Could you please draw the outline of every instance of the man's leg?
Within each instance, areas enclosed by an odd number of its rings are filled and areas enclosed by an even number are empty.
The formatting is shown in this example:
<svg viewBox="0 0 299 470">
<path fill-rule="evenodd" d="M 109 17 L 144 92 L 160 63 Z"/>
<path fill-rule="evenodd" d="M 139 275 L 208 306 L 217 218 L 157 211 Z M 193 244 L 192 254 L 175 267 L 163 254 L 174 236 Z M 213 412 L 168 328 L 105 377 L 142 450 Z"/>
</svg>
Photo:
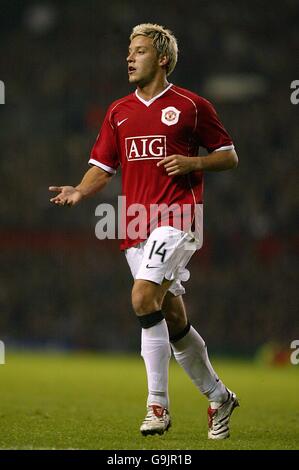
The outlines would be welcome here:
<svg viewBox="0 0 299 470">
<path fill-rule="evenodd" d="M 148 413 L 140 429 L 143 434 L 153 434 L 157 433 L 161 434 L 170 427 L 170 420 L 168 410 L 169 406 L 168 387 L 168 376 L 169 360 L 171 356 L 171 351 L 169 340 L 168 328 L 161 309 L 165 294 L 171 283 L 167 281 L 159 285 L 149 281 L 137 279 L 134 284 L 132 292 L 132 304 L 135 312 L 138 317 L 142 327 L 141 344 L 141 353 L 145 363 L 148 383 L 148 396 L 147 403 Z"/>
<path fill-rule="evenodd" d="M 169 291 L 165 296 L 162 307 L 165 312 L 165 316 L 169 330 L 171 345 L 177 362 L 182 366 L 196 386 L 208 399 L 210 403 L 208 410 L 208 439 L 224 439 L 229 437 L 229 423 L 230 417 L 235 407 L 239 405 L 236 395 L 225 387 L 215 372 L 209 360 L 204 340 L 198 333 L 188 322 L 185 307 L 181 296 L 174 297 Z"/>
<path fill-rule="evenodd" d="M 227 392 L 225 387 L 215 372 L 210 362 L 208 355 L 206 346 L 204 341 L 197 331 L 188 323 L 185 307 L 182 296 L 175 296 L 168 291 L 164 299 L 162 308 L 165 313 L 165 318 L 168 326 L 172 350 L 177 361 L 183 368 L 200 391 L 212 402 L 222 402 L 226 400 L 227 396 Z"/>
</svg>

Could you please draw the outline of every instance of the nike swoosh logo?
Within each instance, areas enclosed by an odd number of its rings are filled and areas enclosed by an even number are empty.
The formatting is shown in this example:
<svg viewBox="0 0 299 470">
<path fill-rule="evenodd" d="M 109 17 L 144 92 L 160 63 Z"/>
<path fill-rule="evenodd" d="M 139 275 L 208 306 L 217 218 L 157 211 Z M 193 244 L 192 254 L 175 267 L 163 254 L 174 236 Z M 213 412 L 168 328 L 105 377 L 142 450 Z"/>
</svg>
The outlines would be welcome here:
<svg viewBox="0 0 299 470">
<path fill-rule="evenodd" d="M 119 126 L 127 120 L 129 118 L 126 118 L 122 120 L 117 122 L 117 126 Z"/>
<path fill-rule="evenodd" d="M 147 263 L 146 268 L 152 269 L 150 268 L 159 268 L 159 266 L 149 266 Z"/>
</svg>

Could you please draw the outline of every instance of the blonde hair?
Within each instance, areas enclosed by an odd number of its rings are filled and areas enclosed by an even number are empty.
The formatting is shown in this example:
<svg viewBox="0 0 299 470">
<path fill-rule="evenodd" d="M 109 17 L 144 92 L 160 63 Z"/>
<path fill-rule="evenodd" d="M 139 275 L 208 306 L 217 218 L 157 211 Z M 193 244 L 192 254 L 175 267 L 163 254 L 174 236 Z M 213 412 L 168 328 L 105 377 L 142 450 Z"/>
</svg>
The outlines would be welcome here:
<svg viewBox="0 0 299 470">
<path fill-rule="evenodd" d="M 168 58 L 168 62 L 166 65 L 166 73 L 168 77 L 171 74 L 175 67 L 177 62 L 178 54 L 178 48 L 177 41 L 175 37 L 171 31 L 157 24 L 147 23 L 143 23 L 145 24 L 140 24 L 134 27 L 130 36 L 130 41 L 132 41 L 136 36 L 140 35 L 152 38 L 154 47 L 159 55 L 166 55 Z"/>
</svg>

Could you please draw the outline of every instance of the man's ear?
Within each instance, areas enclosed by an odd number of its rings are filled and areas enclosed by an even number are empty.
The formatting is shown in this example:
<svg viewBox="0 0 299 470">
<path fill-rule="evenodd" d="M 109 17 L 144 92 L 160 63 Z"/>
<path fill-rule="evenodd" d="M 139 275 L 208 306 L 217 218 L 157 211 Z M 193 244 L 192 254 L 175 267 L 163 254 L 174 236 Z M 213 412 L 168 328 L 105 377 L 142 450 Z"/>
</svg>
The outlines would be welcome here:
<svg viewBox="0 0 299 470">
<path fill-rule="evenodd" d="M 160 56 L 159 60 L 159 64 L 162 66 L 166 66 L 168 64 L 169 60 L 169 58 L 165 55 L 161 55 L 163 56 Z"/>
</svg>

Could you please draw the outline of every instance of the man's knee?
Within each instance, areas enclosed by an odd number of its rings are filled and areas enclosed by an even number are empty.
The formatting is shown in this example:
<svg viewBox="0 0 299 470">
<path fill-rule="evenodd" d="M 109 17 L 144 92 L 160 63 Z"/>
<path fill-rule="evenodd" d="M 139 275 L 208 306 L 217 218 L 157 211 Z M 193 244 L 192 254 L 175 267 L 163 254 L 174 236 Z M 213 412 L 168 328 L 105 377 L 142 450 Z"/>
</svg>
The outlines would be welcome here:
<svg viewBox="0 0 299 470">
<path fill-rule="evenodd" d="M 137 280 L 135 283 L 132 290 L 132 305 L 136 315 L 144 315 L 160 310 L 161 306 L 162 300 L 159 295 L 158 286 L 153 285 L 150 281 Z"/>
</svg>

